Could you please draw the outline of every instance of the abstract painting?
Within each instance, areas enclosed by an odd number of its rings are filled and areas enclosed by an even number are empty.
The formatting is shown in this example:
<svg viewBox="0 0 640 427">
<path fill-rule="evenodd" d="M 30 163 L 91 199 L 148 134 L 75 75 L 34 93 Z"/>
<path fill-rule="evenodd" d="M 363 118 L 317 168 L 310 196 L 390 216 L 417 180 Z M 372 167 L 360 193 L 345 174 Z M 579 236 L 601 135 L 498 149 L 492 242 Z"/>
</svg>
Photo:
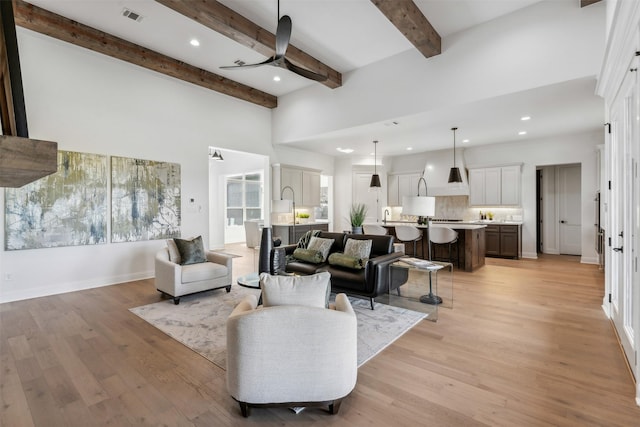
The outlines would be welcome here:
<svg viewBox="0 0 640 427">
<path fill-rule="evenodd" d="M 106 244 L 107 224 L 107 187 L 108 169 L 107 156 L 101 155 L 58 150 L 58 172 L 18 188 L 5 188 L 5 250 L 17 250 L 83 245 Z"/>
<path fill-rule="evenodd" d="M 181 184 L 180 165 L 173 163 L 118 157 L 111 157 L 111 191 L 112 209 L 111 242 L 125 242 L 171 238 L 180 236 L 181 205 Z"/>
</svg>

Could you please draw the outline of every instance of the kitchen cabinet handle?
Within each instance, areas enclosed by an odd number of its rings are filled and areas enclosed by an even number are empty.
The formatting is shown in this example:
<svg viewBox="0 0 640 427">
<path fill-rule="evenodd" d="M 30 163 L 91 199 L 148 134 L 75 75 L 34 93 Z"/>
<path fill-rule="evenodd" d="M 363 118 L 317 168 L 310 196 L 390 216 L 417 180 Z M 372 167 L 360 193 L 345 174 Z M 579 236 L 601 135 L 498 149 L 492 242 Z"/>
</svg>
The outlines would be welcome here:
<svg viewBox="0 0 640 427">
<path fill-rule="evenodd" d="M 613 248 L 613 251 L 623 253 L 623 248 L 622 246 L 618 248 Z"/>
</svg>

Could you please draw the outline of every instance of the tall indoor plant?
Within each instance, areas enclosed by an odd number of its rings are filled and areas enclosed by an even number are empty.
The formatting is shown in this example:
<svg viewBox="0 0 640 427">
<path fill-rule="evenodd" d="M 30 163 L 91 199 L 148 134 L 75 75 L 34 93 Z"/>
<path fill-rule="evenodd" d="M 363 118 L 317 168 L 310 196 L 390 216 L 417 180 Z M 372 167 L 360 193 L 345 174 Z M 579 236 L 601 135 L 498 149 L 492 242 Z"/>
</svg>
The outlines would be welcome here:
<svg viewBox="0 0 640 427">
<path fill-rule="evenodd" d="M 367 212 L 367 206 L 362 203 L 355 203 L 351 205 L 350 214 L 350 221 L 352 228 L 352 234 L 363 234 L 362 226 L 366 216 Z"/>
</svg>

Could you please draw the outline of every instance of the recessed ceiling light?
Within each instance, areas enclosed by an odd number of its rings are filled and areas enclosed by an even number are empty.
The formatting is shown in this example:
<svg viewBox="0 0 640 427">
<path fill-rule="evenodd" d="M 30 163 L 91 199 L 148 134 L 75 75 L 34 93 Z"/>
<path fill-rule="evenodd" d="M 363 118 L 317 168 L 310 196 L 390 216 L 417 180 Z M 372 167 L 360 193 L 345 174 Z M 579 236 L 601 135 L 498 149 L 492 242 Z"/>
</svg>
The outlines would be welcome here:
<svg viewBox="0 0 640 427">
<path fill-rule="evenodd" d="M 522 116 L 521 119 L 523 121 L 527 121 L 531 119 L 531 117 L 529 116 Z"/>
<path fill-rule="evenodd" d="M 406 150 L 408 151 L 412 151 L 413 149 L 413 147 L 407 147 Z"/>
<path fill-rule="evenodd" d="M 466 143 L 467 143 L 471 140 L 468 139 L 465 139 L 461 142 Z"/>
<path fill-rule="evenodd" d="M 277 75 L 273 77 L 273 80 L 277 82 L 281 81 L 281 80 L 280 76 L 277 76 Z"/>
<path fill-rule="evenodd" d="M 518 135 L 525 135 L 528 133 L 525 131 L 522 131 L 518 132 Z"/>
<path fill-rule="evenodd" d="M 190 40 L 190 44 L 195 47 L 200 46 L 200 42 L 196 39 L 195 38 Z"/>
<path fill-rule="evenodd" d="M 348 154 L 352 153 L 355 150 L 348 148 L 339 148 L 341 147 L 337 148 L 337 151 Z"/>
</svg>

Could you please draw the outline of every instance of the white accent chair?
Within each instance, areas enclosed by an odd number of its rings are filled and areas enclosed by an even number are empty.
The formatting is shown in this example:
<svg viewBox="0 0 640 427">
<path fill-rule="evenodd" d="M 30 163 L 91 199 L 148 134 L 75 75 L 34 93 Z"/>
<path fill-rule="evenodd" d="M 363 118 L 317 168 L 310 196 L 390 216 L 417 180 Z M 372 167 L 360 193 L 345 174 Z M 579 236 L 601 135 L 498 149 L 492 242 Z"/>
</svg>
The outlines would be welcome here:
<svg viewBox="0 0 640 427">
<path fill-rule="evenodd" d="M 364 234 L 375 235 L 384 235 L 388 234 L 388 230 L 384 227 L 376 224 L 364 224 L 363 227 Z"/>
<path fill-rule="evenodd" d="M 157 252 L 155 258 L 155 284 L 158 291 L 173 298 L 174 304 L 178 305 L 182 296 L 199 292 L 222 288 L 226 288 L 226 292 L 230 292 L 232 283 L 232 256 L 205 250 L 206 262 L 201 263 L 184 265 L 170 261 L 169 248 L 165 247 Z"/>
<path fill-rule="evenodd" d="M 413 242 L 413 249 L 412 256 L 417 258 L 417 241 L 422 240 L 422 231 L 415 226 L 405 225 L 395 225 L 395 231 L 396 237 L 399 242 L 405 243 L 405 253 L 407 253 L 406 248 L 406 243 L 410 243 Z"/>
<path fill-rule="evenodd" d="M 230 394 L 239 403 L 243 417 L 249 417 L 251 407 L 276 406 L 327 406 L 331 414 L 337 413 L 342 400 L 354 389 L 357 378 L 357 320 L 351 304 L 345 294 L 336 294 L 335 305 L 328 308 L 314 306 L 292 305 L 259 306 L 255 295 L 249 295 L 237 305 L 227 320 L 227 387 Z M 319 296 L 326 299 L 320 291 Z"/>
</svg>

